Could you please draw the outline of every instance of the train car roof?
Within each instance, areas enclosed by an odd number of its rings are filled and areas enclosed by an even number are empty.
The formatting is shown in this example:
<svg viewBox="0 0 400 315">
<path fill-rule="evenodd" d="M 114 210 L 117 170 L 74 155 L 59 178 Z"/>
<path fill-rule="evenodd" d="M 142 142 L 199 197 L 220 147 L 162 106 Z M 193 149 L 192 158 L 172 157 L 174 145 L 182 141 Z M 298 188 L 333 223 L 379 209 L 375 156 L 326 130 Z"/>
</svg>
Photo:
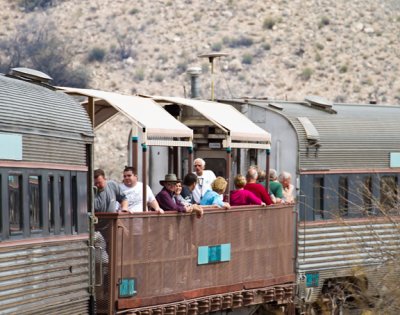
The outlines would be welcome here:
<svg viewBox="0 0 400 315">
<path fill-rule="evenodd" d="M 194 109 L 226 133 L 228 139 L 224 141 L 224 147 L 241 148 L 257 148 L 261 149 L 270 147 L 271 135 L 266 131 L 258 126 L 244 115 L 233 107 L 228 104 L 224 104 L 210 101 L 203 100 L 189 99 L 180 97 L 148 96 L 159 102 L 165 104 L 170 103 L 188 106 Z"/>
<path fill-rule="evenodd" d="M 143 142 L 149 145 L 192 146 L 193 131 L 176 119 L 160 106 L 152 100 L 144 97 L 125 95 L 117 93 L 90 89 L 83 89 L 60 87 L 59 88 L 70 94 L 81 95 L 94 98 L 95 110 L 95 117 L 94 122 L 95 128 L 99 127 L 117 113 L 121 113 L 131 120 L 137 126 L 145 130 L 146 136 Z M 177 138 L 187 138 L 186 141 L 176 141 L 172 139 Z M 164 138 L 164 140 L 157 140 L 153 138 Z M 88 105 L 86 101 L 85 105 Z"/>
<path fill-rule="evenodd" d="M 13 132 L 29 134 L 38 134 L 56 136 L 60 138 L 83 140 L 87 142 L 93 142 L 93 132 L 90 120 L 86 112 L 82 106 L 72 98 L 61 91 L 57 91 L 51 87 L 37 82 L 22 78 L 17 78 L 12 76 L 0 75 L 0 130 L 6 132 Z"/>
<path fill-rule="evenodd" d="M 396 154 L 400 154 L 400 105 L 372 104 L 343 104 L 330 102 L 318 97 L 307 97 L 305 101 L 297 102 L 261 99 L 238 99 L 225 101 L 232 104 L 242 104 L 252 105 L 283 117 L 292 125 L 298 137 L 299 151 L 299 170 L 364 168 L 367 169 L 388 169 L 392 167 L 399 167 L 395 161 L 397 159 Z"/>
</svg>

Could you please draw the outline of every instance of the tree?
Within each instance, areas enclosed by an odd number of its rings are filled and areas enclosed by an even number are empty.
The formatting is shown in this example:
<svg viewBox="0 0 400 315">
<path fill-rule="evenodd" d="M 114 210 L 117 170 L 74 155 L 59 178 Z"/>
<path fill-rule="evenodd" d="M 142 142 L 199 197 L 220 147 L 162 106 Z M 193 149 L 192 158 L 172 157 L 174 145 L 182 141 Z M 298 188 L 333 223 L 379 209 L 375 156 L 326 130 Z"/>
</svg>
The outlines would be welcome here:
<svg viewBox="0 0 400 315">
<path fill-rule="evenodd" d="M 3 57 L 0 60 L 0 70 L 6 74 L 11 68 L 18 67 L 27 67 L 44 72 L 53 78 L 52 84 L 57 85 L 83 88 L 87 86 L 90 79 L 86 69 L 81 66 L 78 68 L 72 68 L 72 54 L 71 49 L 67 46 L 65 41 L 61 40 L 57 35 L 57 30 L 54 24 L 50 22 L 43 23 L 37 19 L 32 18 L 27 23 L 21 24 L 10 38 L 0 43 L 0 53 Z"/>
</svg>

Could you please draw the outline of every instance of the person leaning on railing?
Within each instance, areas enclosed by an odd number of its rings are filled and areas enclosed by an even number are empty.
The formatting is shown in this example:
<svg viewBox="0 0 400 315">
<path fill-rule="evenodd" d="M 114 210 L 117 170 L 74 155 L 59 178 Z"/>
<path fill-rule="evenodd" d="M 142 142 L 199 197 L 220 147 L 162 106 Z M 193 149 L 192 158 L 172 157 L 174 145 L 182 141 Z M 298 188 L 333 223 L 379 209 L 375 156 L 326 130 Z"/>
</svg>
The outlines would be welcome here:
<svg viewBox="0 0 400 315">
<path fill-rule="evenodd" d="M 252 192 L 248 190 L 245 190 L 244 187 L 246 184 L 246 180 L 244 176 L 240 174 L 234 178 L 234 183 L 236 190 L 231 191 L 230 196 L 230 202 L 231 206 L 254 205 L 259 205 L 266 206 L 266 204 Z"/>
<path fill-rule="evenodd" d="M 283 171 L 279 176 L 279 181 L 282 185 L 283 190 L 282 192 L 283 196 L 283 200 L 287 203 L 294 203 L 295 201 L 295 196 L 294 185 L 291 184 L 291 174 L 288 172 Z"/>
<path fill-rule="evenodd" d="M 95 187 L 94 196 L 94 208 L 96 212 L 116 212 L 118 208 L 122 211 L 128 211 L 128 201 L 126 195 L 122 191 L 117 183 L 111 180 L 106 180 L 105 173 L 102 169 L 96 169 L 94 172 L 94 183 Z M 118 207 L 118 203 L 120 203 L 120 207 Z"/>
<path fill-rule="evenodd" d="M 127 197 L 128 201 L 128 209 L 131 213 L 143 211 L 143 182 L 138 181 L 138 177 L 137 170 L 133 167 L 129 166 L 125 166 L 123 173 L 123 181 L 119 185 L 121 189 Z M 146 205 L 159 213 L 164 213 L 163 209 L 159 205 L 150 187 L 147 184 L 146 189 L 147 202 Z"/>
<path fill-rule="evenodd" d="M 192 192 L 197 181 L 197 176 L 194 174 L 190 173 L 185 176 L 184 181 L 184 186 L 182 186 L 182 183 L 178 182 L 177 181 L 175 193 L 174 199 L 175 198 L 181 202 L 182 204 L 190 206 L 193 214 L 194 213 L 199 218 L 201 218 L 203 214 L 203 208 L 197 204 L 195 202 L 192 195 Z"/>
<path fill-rule="evenodd" d="M 226 209 L 230 209 L 230 204 L 226 202 L 223 202 L 223 194 L 225 191 L 227 186 L 227 182 L 224 178 L 220 177 L 218 177 L 212 182 L 211 186 L 212 190 L 207 190 L 203 197 L 201 198 L 200 205 L 213 205 Z"/>
<path fill-rule="evenodd" d="M 264 186 L 262 184 L 258 183 L 257 182 L 258 176 L 258 172 L 257 168 L 253 167 L 250 167 L 247 172 L 246 177 L 247 182 L 245 186 L 244 185 L 244 189 L 250 191 L 256 195 L 259 198 L 267 205 L 273 204 L 272 203 L 272 201 Z"/>
</svg>

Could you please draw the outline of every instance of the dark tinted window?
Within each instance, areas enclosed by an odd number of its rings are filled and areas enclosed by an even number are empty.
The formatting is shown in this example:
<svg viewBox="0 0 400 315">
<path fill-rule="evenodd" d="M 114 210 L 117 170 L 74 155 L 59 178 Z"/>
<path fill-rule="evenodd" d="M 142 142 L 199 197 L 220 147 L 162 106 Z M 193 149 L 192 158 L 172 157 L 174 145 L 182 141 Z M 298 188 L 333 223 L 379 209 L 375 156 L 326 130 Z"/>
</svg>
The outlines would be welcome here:
<svg viewBox="0 0 400 315">
<path fill-rule="evenodd" d="M 40 185 L 41 177 L 37 176 L 29 176 L 28 184 L 29 198 L 30 225 L 31 231 L 40 230 L 44 227 L 41 219 L 41 214 Z"/>
<path fill-rule="evenodd" d="M 55 213 L 54 192 L 54 178 L 53 176 L 49 176 L 48 181 L 48 201 L 49 221 L 49 232 L 54 231 L 55 219 Z"/>
<path fill-rule="evenodd" d="M 64 178 L 65 177 L 61 176 L 59 178 L 59 185 L 58 189 L 59 197 L 60 214 L 61 229 L 63 229 L 65 225 L 65 209 L 64 190 Z"/>
<path fill-rule="evenodd" d="M 362 194 L 364 210 L 365 215 L 366 214 L 373 214 L 373 210 L 372 193 L 372 177 L 370 176 L 366 176 L 363 181 Z"/>
<path fill-rule="evenodd" d="M 315 218 L 318 219 L 322 219 L 325 217 L 324 214 L 324 205 L 323 201 L 324 195 L 324 178 L 321 176 L 316 176 L 315 178 L 314 176 L 313 187 L 313 208 L 315 212 Z"/>
<path fill-rule="evenodd" d="M 215 174 L 217 176 L 226 177 L 226 160 L 223 158 L 204 158 L 204 159 L 206 163 L 205 169 L 212 170 Z"/>
<path fill-rule="evenodd" d="M 78 215 L 78 207 L 77 188 L 77 176 L 72 176 L 71 179 L 71 195 L 72 221 L 72 233 L 77 233 L 78 231 L 77 219 Z"/>
<path fill-rule="evenodd" d="M 8 178 L 9 207 L 10 231 L 11 235 L 21 233 L 23 228 L 23 222 L 22 199 L 22 175 L 9 175 Z"/>
<path fill-rule="evenodd" d="M 340 176 L 339 179 L 338 195 L 339 211 L 339 215 L 344 216 L 348 215 L 348 209 L 349 211 L 348 204 L 349 206 L 348 183 L 348 178 L 345 176 Z"/>
</svg>

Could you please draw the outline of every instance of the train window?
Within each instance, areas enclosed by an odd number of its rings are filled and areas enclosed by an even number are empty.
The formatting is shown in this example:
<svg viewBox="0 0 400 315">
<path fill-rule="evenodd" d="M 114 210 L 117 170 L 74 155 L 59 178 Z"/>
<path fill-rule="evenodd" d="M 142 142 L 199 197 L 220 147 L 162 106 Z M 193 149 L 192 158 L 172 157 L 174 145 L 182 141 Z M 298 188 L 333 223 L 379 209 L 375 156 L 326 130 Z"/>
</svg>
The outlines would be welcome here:
<svg viewBox="0 0 400 315">
<path fill-rule="evenodd" d="M 9 209 L 10 231 L 11 235 L 18 234 L 22 232 L 23 226 L 23 222 L 22 199 L 22 175 L 8 175 L 8 185 L 9 205 Z"/>
<path fill-rule="evenodd" d="M 212 170 L 215 174 L 217 176 L 225 177 L 226 167 L 226 160 L 223 158 L 205 158 L 206 165 L 206 169 Z"/>
<path fill-rule="evenodd" d="M 71 179 L 71 194 L 72 220 L 72 233 L 77 233 L 78 231 L 77 217 L 78 215 L 78 207 L 77 188 L 77 176 L 72 176 Z"/>
<path fill-rule="evenodd" d="M 30 227 L 31 231 L 35 231 L 43 229 L 43 223 L 41 219 L 41 211 L 40 188 L 41 176 L 29 176 L 28 184 L 29 200 L 30 223 Z"/>
<path fill-rule="evenodd" d="M 362 189 L 362 194 L 364 209 L 365 214 L 373 214 L 372 199 L 372 177 L 370 176 L 365 176 L 364 179 Z"/>
<path fill-rule="evenodd" d="M 323 202 L 324 194 L 324 178 L 321 176 L 316 176 L 314 177 L 313 188 L 313 208 L 315 212 L 315 219 L 324 219 L 324 206 Z"/>
<path fill-rule="evenodd" d="M 54 178 L 53 176 L 49 176 L 48 179 L 48 201 L 49 221 L 49 230 L 50 232 L 54 231 L 55 223 L 55 218 L 54 214 L 55 210 L 54 193 Z"/>
<path fill-rule="evenodd" d="M 397 200 L 398 191 L 397 186 L 397 176 L 382 176 L 381 180 L 380 181 L 380 205 L 383 211 L 387 211 L 391 210 L 396 206 Z"/>
<path fill-rule="evenodd" d="M 349 205 L 348 184 L 348 180 L 347 176 L 341 176 L 339 177 L 338 198 L 339 208 L 339 212 L 341 216 L 345 216 L 348 215 Z"/>
<path fill-rule="evenodd" d="M 64 192 L 64 178 L 65 177 L 61 176 L 59 178 L 59 198 L 60 214 L 61 229 L 63 229 L 65 225 L 65 211 Z"/>
</svg>

